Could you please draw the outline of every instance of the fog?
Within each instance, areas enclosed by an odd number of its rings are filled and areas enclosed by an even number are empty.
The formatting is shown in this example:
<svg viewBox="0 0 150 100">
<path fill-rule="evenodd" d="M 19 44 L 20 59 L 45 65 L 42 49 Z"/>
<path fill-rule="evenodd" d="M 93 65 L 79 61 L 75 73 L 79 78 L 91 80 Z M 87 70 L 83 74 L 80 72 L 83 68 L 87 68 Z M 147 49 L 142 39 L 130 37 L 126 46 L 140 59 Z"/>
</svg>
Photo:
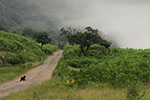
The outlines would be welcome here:
<svg viewBox="0 0 150 100">
<path fill-rule="evenodd" d="M 74 0 L 76 1 L 68 0 L 49 0 L 51 5 L 55 8 L 56 13 L 55 13 L 58 18 L 59 16 L 60 22 L 59 27 L 66 26 L 72 26 L 79 27 L 92 26 L 93 28 L 97 28 L 105 34 L 105 37 L 112 41 L 114 44 L 120 47 L 124 48 L 128 47 L 129 48 L 150 48 L 150 1 L 146 0 L 81 0 Z M 41 1 L 44 2 L 44 0 Z"/>
<path fill-rule="evenodd" d="M 0 2 L 5 1 L 7 1 L 5 5 L 7 5 L 5 8 L 11 7 L 6 12 L 8 13 L 4 18 L 11 15 L 11 17 L 7 18 L 5 22 L 11 22 L 7 19 L 13 18 L 12 24 L 13 26 L 14 20 L 18 22 L 20 24 L 17 26 L 26 27 L 30 27 L 39 29 L 43 30 L 45 29 L 50 32 L 54 32 L 55 30 L 58 31 L 54 33 L 58 33 L 59 29 L 63 27 L 71 26 L 75 27 L 79 27 L 83 28 L 87 26 L 92 26 L 90 27 L 96 28 L 103 32 L 104 35 L 105 33 L 105 38 L 109 39 L 115 45 L 124 48 L 150 48 L 150 38 L 149 40 L 150 34 L 150 0 L 0 0 Z M 3 18 L 1 22 L 4 22 Z M 13 13 L 18 12 L 15 14 Z"/>
</svg>

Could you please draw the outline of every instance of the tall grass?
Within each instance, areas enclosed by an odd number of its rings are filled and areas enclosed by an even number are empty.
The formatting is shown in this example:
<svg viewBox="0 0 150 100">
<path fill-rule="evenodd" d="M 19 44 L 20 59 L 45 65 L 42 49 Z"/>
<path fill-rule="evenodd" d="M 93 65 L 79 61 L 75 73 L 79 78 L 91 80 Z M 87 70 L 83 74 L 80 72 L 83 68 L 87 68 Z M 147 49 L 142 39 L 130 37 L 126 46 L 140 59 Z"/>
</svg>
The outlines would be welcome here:
<svg viewBox="0 0 150 100">
<path fill-rule="evenodd" d="M 60 60 L 55 74 L 60 75 L 69 79 L 75 79 L 77 84 L 77 85 L 81 86 L 86 85 L 90 82 L 101 83 L 107 83 L 111 85 L 109 86 L 116 87 L 126 87 L 132 83 L 134 81 L 139 81 L 143 83 L 144 84 L 148 84 L 150 81 L 150 50 L 148 49 L 143 50 L 141 49 L 124 49 L 112 47 L 110 48 L 111 50 L 110 55 L 104 47 L 98 45 L 94 45 L 90 48 L 88 57 L 84 57 L 80 51 L 80 47 L 76 45 L 72 46 L 70 45 L 66 47 L 64 51 L 63 58 Z M 80 70 L 72 70 L 72 68 L 77 68 Z"/>
<path fill-rule="evenodd" d="M 7 32 L 1 31 L 0 32 L 0 66 L 5 66 L 7 64 L 15 65 L 16 64 L 23 64 L 27 62 L 30 62 L 41 61 L 41 60 L 46 58 L 48 54 L 49 55 L 51 54 L 55 51 L 58 50 L 58 47 L 54 45 L 49 45 L 49 44 L 44 46 L 43 51 L 40 47 L 40 45 L 33 40 L 29 38 L 24 37 L 20 35 Z"/>
<path fill-rule="evenodd" d="M 18 93 L 13 94 L 0 100 L 127 100 L 126 97 L 126 90 L 124 89 L 115 89 L 108 87 L 99 87 L 101 86 L 95 87 L 91 87 L 91 85 L 89 85 L 85 88 L 67 87 L 63 84 L 67 84 L 56 78 L 54 79 L 46 82 L 40 85 L 34 86 L 25 91 L 21 91 Z M 149 100 L 150 98 L 150 94 L 147 94 L 142 98 L 139 100 Z"/>
<path fill-rule="evenodd" d="M 45 46 L 41 49 L 39 44 L 33 40 L 29 38 L 24 37 L 20 35 L 8 32 L 0 31 L 0 83 L 7 81 L 16 77 L 20 75 L 26 71 L 32 68 L 36 65 L 38 65 L 42 63 L 44 59 L 48 57 L 50 55 L 57 50 L 58 50 L 58 47 L 55 45 L 49 45 L 51 44 L 43 45 Z"/>
<path fill-rule="evenodd" d="M 112 47 L 111 49 L 111 53 L 109 54 L 107 53 L 109 52 L 105 51 L 105 48 L 97 45 L 94 45 L 90 48 L 88 57 L 84 57 L 80 51 L 79 46 L 75 45 L 73 46 L 67 46 L 64 51 L 63 56 L 59 61 L 59 62 L 53 74 L 53 80 L 30 88 L 30 89 L 14 94 L 0 100 L 3 100 L 39 100 L 129 100 L 134 99 L 132 100 L 137 100 L 137 98 L 141 98 L 138 100 L 149 100 L 150 98 L 150 94 L 149 92 L 145 93 L 145 89 L 149 90 L 149 72 L 150 57 L 149 59 L 150 50 L 146 49 L 148 50 L 124 49 L 116 48 Z M 134 82 L 140 82 L 140 84 L 144 85 L 144 86 L 143 90 L 140 89 L 141 85 L 131 84 Z M 73 82 L 71 81 L 74 80 Z"/>
</svg>

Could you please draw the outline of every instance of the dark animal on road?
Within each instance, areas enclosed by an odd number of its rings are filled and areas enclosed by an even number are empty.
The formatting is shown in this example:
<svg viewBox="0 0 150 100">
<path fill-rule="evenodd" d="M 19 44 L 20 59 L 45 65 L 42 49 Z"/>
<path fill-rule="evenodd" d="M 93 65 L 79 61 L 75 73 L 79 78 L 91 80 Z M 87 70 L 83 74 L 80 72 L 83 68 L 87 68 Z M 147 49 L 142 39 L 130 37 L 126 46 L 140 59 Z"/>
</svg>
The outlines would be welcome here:
<svg viewBox="0 0 150 100">
<path fill-rule="evenodd" d="M 25 81 L 26 80 L 26 76 L 24 76 L 20 78 L 20 81 Z"/>
</svg>

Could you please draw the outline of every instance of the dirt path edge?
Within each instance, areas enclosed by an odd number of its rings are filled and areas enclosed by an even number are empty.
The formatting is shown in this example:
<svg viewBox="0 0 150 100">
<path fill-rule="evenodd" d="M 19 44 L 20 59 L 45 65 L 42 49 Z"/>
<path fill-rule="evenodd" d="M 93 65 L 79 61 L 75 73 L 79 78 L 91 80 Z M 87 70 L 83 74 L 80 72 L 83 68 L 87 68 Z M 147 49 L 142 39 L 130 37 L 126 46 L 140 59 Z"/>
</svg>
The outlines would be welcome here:
<svg viewBox="0 0 150 100">
<path fill-rule="evenodd" d="M 51 56 L 50 56 L 45 60 L 43 64 L 37 67 L 30 70 L 26 73 L 24 74 L 27 76 L 26 81 L 21 81 L 20 83 L 20 78 L 16 79 L 13 80 L 2 84 L 0 84 L 0 98 L 2 98 L 6 96 L 8 96 L 13 93 L 17 93 L 16 92 L 24 90 L 34 85 L 39 84 L 51 79 L 52 75 L 53 72 L 57 65 L 60 58 L 61 58 L 63 50 L 62 52 L 61 50 L 56 52 Z"/>
</svg>

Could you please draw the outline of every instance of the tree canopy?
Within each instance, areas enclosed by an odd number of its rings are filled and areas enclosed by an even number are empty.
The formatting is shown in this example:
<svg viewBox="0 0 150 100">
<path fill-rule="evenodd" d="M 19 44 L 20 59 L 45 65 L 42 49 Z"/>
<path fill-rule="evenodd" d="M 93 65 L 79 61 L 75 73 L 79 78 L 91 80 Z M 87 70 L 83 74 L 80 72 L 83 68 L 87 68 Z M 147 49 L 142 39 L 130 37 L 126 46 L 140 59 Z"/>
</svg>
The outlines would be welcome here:
<svg viewBox="0 0 150 100">
<path fill-rule="evenodd" d="M 67 30 L 63 28 L 61 30 L 61 35 L 65 36 L 70 44 L 75 44 L 80 45 L 81 52 L 85 55 L 83 56 L 88 56 L 88 51 L 91 45 L 95 44 L 99 44 L 105 46 L 103 47 L 109 48 L 111 45 L 112 44 L 100 36 L 98 29 L 94 29 L 90 27 L 86 27 L 84 31 L 77 30 L 76 28 L 71 28 L 71 27 L 67 29 Z"/>
<path fill-rule="evenodd" d="M 50 33 L 37 31 L 35 35 L 34 33 L 34 36 L 33 36 L 37 42 L 41 43 L 41 49 L 43 46 L 44 45 L 48 43 L 51 43 L 52 39 L 49 34 Z"/>
<path fill-rule="evenodd" d="M 22 35 L 24 36 L 33 38 L 33 37 L 36 32 L 31 28 L 24 28 L 22 31 Z"/>
</svg>

